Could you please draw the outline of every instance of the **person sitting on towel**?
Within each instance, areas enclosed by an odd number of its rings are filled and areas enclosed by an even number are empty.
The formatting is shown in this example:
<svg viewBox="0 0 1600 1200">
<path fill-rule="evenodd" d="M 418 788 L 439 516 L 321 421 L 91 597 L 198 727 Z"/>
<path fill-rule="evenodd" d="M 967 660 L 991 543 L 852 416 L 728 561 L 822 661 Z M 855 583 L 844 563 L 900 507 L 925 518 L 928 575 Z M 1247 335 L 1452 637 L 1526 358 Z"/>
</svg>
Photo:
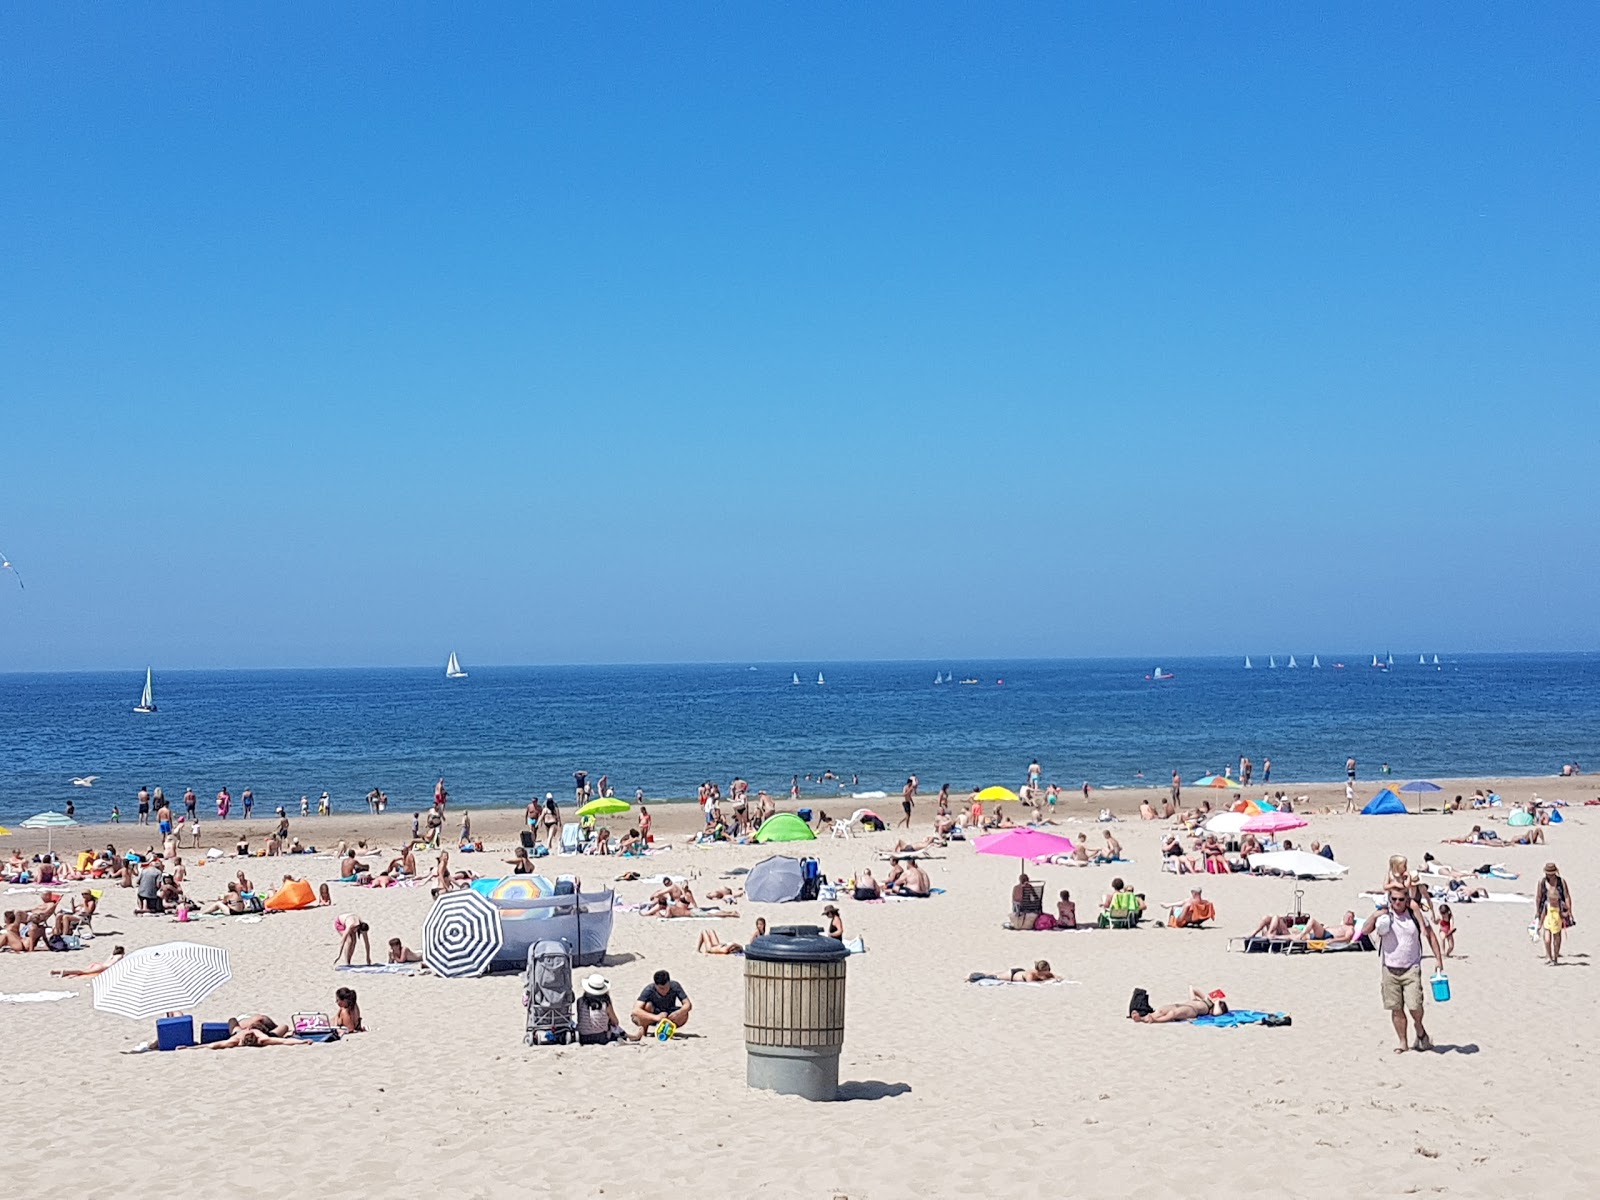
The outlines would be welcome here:
<svg viewBox="0 0 1600 1200">
<path fill-rule="evenodd" d="M 875 900 L 880 898 L 880 886 L 869 869 L 864 869 L 857 877 L 853 895 L 856 900 Z"/>
<path fill-rule="evenodd" d="M 931 887 L 928 875 L 915 860 L 907 860 L 896 864 L 896 873 L 891 877 L 888 888 L 892 894 L 918 898 L 927 898 L 930 894 Z"/>
<path fill-rule="evenodd" d="M 1069 890 L 1062 890 L 1059 895 L 1056 923 L 1058 928 L 1075 929 L 1077 925 L 1075 902 L 1071 901 Z"/>
</svg>

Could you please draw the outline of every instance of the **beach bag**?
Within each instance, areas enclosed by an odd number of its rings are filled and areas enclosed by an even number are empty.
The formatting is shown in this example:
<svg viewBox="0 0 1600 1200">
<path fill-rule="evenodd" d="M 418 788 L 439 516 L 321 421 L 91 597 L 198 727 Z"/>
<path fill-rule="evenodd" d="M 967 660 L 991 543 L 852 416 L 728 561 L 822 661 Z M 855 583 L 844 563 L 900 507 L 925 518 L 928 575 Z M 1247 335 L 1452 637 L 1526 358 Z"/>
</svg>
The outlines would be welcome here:
<svg viewBox="0 0 1600 1200">
<path fill-rule="evenodd" d="M 1056 926 L 1056 920 L 1051 914 L 1045 913 L 1041 913 L 1036 916 L 1033 926 L 1034 929 L 1040 931 L 1048 931 L 1053 930 Z"/>
</svg>

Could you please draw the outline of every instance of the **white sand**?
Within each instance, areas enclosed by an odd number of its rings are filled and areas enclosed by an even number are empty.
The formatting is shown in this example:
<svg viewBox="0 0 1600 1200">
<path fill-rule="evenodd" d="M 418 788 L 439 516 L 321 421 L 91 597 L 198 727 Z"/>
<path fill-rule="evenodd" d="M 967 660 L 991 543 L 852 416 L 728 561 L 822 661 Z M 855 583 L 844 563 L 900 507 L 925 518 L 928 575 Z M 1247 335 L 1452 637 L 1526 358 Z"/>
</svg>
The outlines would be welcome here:
<svg viewBox="0 0 1600 1200">
<path fill-rule="evenodd" d="M 58 1003 L 0 1004 L 6 1080 L 4 1161 L 9 1193 L 26 1196 L 61 1187 L 84 1197 L 377 1195 L 448 1188 L 453 1196 L 899 1197 L 1022 1194 L 1578 1196 L 1600 1192 L 1600 1159 L 1586 1141 L 1600 1108 L 1587 931 L 1600 844 L 1591 811 L 1575 807 L 1543 848 L 1440 847 L 1477 817 L 1316 818 L 1300 835 L 1329 839 L 1353 872 L 1343 883 L 1303 883 L 1306 909 L 1325 919 L 1371 910 L 1356 894 L 1381 882 L 1387 854 L 1433 852 L 1459 867 L 1503 859 L 1524 874 L 1492 890 L 1532 892 L 1544 861 L 1557 860 L 1576 894 L 1571 966 L 1547 969 L 1527 934 L 1530 906 L 1460 906 L 1452 1002 L 1428 1007 L 1438 1053 L 1395 1055 L 1374 954 L 1292 957 L 1228 953 L 1227 941 L 1293 901 L 1290 880 L 1204 877 L 1220 916 L 1215 929 L 1016 933 L 1001 928 L 1018 865 L 954 845 L 926 865 L 943 897 L 869 905 L 840 901 L 848 929 L 870 948 L 850 961 L 848 1034 L 840 1070 L 852 1102 L 821 1106 L 745 1088 L 739 959 L 698 957 L 691 950 L 701 929 L 743 939 L 757 913 L 778 924 L 817 920 L 821 905 L 742 905 L 738 921 L 670 923 L 619 913 L 607 973 L 623 1003 L 666 965 L 697 1004 L 683 1040 L 606 1048 L 524 1048 L 520 978 L 353 977 L 334 972 L 333 912 L 355 910 L 371 922 L 378 957 L 391 933 L 418 945 L 428 890 L 359 891 L 335 885 L 335 908 L 274 916 L 258 923 L 131 918 L 132 892 L 110 888 L 93 954 L 0 955 L 0 993 L 76 988 L 79 997 Z M 197 1015 L 332 1009 L 335 986 L 356 986 L 371 1033 L 328 1046 L 121 1057 L 117 1052 L 152 1029 L 92 1010 L 88 980 L 60 984 L 47 973 L 110 951 L 181 938 L 229 946 L 235 976 Z M 1080 870 L 1032 867 L 1049 891 L 1069 887 L 1086 915 L 1116 873 L 1157 901 L 1182 899 L 1192 881 L 1158 872 L 1160 827 L 1131 820 L 1116 829 L 1134 863 Z M 1289 1011 L 1291 1029 L 1146 1027 L 1124 1019 L 1132 987 L 1145 986 L 1157 1004 L 1183 997 L 1190 983 L 1225 989 L 1233 1005 Z M 676 849 L 642 868 L 693 873 L 702 892 L 728 867 L 756 862 L 762 848 Z M 1078 985 L 1055 988 L 973 988 L 966 973 L 1028 964 L 1041 956 Z M 813 845 L 830 876 L 873 866 L 893 834 Z M 1588 797 L 1571 783 L 1520 781 L 1509 795 Z M 235 862 L 192 875 L 191 895 L 215 895 Z M 577 869 L 591 883 L 639 864 L 587 859 Z M 304 862 L 250 863 L 257 884 Z M 507 844 L 516 817 L 496 814 L 482 822 Z M 624 901 L 642 899 L 647 883 L 619 884 Z M 331 874 L 329 858 L 310 863 L 314 883 Z M 409 817 L 366 826 L 396 834 Z M 693 814 L 657 816 L 681 827 Z"/>
</svg>

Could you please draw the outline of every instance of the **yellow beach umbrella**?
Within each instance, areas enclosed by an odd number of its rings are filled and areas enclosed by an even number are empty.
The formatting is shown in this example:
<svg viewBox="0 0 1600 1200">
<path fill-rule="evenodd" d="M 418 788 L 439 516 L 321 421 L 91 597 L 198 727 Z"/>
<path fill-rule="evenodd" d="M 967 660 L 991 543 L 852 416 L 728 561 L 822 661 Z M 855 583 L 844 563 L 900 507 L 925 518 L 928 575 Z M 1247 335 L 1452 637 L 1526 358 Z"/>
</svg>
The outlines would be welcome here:
<svg viewBox="0 0 1600 1200">
<path fill-rule="evenodd" d="M 976 796 L 977 800 L 985 802 L 1017 801 L 1019 798 L 1017 794 L 1006 788 L 999 786 L 990 786 L 979 791 Z"/>
</svg>

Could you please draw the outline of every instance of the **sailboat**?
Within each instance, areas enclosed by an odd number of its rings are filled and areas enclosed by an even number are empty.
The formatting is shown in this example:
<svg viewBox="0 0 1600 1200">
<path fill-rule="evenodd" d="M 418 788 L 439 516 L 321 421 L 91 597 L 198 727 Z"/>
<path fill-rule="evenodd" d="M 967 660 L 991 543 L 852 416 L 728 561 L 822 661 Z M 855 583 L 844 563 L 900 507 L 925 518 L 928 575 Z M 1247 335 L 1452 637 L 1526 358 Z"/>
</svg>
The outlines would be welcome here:
<svg viewBox="0 0 1600 1200">
<path fill-rule="evenodd" d="M 943 682 L 942 673 L 936 672 L 934 683 L 936 685 L 941 685 Z"/>
<path fill-rule="evenodd" d="M 1394 660 L 1391 651 L 1387 656 L 1385 666 L 1392 668 L 1394 664 Z"/>
<path fill-rule="evenodd" d="M 801 682 L 797 673 L 792 673 L 792 685 L 796 686 L 800 685 Z"/>
<path fill-rule="evenodd" d="M 1419 654 L 1419 665 L 1427 665 L 1426 658 L 1424 655 Z"/>
<path fill-rule="evenodd" d="M 1375 653 L 1370 664 L 1372 668 L 1378 668 L 1382 665 Z"/>
<path fill-rule="evenodd" d="M 1275 661 L 1275 656 L 1269 655 L 1269 669 L 1276 669 L 1277 665 Z"/>
<path fill-rule="evenodd" d="M 816 682 L 818 686 L 822 686 L 826 683 L 822 672 L 819 671 L 818 677 Z"/>
<path fill-rule="evenodd" d="M 1244 669 L 1248 670 L 1253 669 L 1251 661 L 1248 655 L 1246 655 L 1244 663 Z"/>
<path fill-rule="evenodd" d="M 1174 673 L 1165 671 L 1163 667 L 1157 666 L 1154 670 L 1153 674 L 1150 678 L 1158 681 L 1163 680 L 1169 680 L 1174 678 Z"/>
<path fill-rule="evenodd" d="M 1436 653 L 1432 659 L 1432 665 L 1436 666 L 1436 667 L 1440 665 L 1440 661 Z"/>
<path fill-rule="evenodd" d="M 1287 666 L 1289 669 L 1293 669 L 1297 668 L 1297 663 L 1293 654 L 1291 654 L 1288 661 Z"/>
<path fill-rule="evenodd" d="M 1312 665 L 1312 669 L 1320 669 L 1321 667 L 1320 660 L 1318 656 L 1314 654 Z"/>
<path fill-rule="evenodd" d="M 446 679 L 463 679 L 468 677 L 468 673 L 461 668 L 456 652 L 451 650 L 445 671 Z"/>
<path fill-rule="evenodd" d="M 153 678 L 151 669 L 147 667 L 146 679 L 139 703 L 132 710 L 137 713 L 154 713 L 158 710 L 153 699 Z"/>
</svg>

